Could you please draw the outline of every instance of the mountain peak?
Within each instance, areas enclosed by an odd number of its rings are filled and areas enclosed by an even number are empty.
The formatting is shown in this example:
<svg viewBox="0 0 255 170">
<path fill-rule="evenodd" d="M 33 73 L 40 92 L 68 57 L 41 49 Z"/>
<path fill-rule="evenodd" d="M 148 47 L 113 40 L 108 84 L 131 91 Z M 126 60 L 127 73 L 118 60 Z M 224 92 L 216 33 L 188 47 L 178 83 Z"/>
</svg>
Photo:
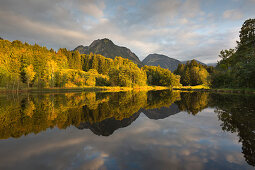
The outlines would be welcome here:
<svg viewBox="0 0 255 170">
<path fill-rule="evenodd" d="M 102 38 L 104 39 L 98 39 L 93 41 L 90 46 L 91 47 L 99 45 L 115 45 L 111 40 L 107 38 Z"/>
<path fill-rule="evenodd" d="M 153 53 L 155 54 L 150 54 L 142 61 L 144 65 L 154 66 L 158 66 L 158 65 L 163 68 L 169 69 L 170 71 L 174 71 L 176 68 L 177 70 L 178 64 L 182 63 L 178 60 L 173 58 L 171 58 L 165 55 L 159 54 Z"/>
<path fill-rule="evenodd" d="M 77 47 L 73 50 L 77 50 L 82 54 L 88 54 L 92 53 L 96 54 L 100 54 L 108 58 L 112 58 L 113 59 L 117 56 L 119 56 L 123 58 L 126 58 L 132 61 L 139 66 L 142 66 L 142 63 L 136 55 L 129 49 L 125 47 L 121 47 L 114 44 L 111 40 L 107 38 L 102 38 L 104 39 L 98 39 L 93 41 L 89 46 L 85 46 L 84 48 L 80 48 L 80 46 Z"/>
</svg>

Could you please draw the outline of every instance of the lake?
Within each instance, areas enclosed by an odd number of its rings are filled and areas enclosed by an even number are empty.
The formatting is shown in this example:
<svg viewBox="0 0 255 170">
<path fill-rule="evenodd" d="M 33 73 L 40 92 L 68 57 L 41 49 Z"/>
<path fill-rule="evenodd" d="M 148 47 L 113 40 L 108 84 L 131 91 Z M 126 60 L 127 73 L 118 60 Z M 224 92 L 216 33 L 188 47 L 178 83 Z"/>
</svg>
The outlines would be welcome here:
<svg viewBox="0 0 255 170">
<path fill-rule="evenodd" d="M 112 93 L 106 92 L 62 93 L 42 93 L 0 94 L 0 169 L 19 169 L 23 170 L 34 169 L 38 170 L 43 169 L 108 169 L 112 170 L 123 169 L 239 169 L 254 169 L 255 163 L 255 96 L 231 94 L 217 94 L 205 92 L 174 92 L 166 91 L 135 92 L 137 91 Z"/>
</svg>

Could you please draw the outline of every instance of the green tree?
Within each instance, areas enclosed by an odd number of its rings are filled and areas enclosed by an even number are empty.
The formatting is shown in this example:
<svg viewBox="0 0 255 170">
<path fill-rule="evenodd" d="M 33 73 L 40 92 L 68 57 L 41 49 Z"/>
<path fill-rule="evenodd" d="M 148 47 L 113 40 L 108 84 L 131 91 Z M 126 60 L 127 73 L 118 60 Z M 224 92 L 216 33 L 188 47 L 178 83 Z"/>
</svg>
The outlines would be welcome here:
<svg viewBox="0 0 255 170">
<path fill-rule="evenodd" d="M 243 62 L 249 62 L 251 59 L 255 54 L 255 19 L 247 19 L 242 26 L 241 30 L 239 35 L 240 41 L 237 41 L 237 50 L 236 54 L 237 56 L 237 60 L 239 60 L 239 59 Z"/>
<path fill-rule="evenodd" d="M 227 50 L 221 51 L 220 55 L 218 55 L 222 58 L 218 63 L 216 69 L 212 77 L 213 87 L 240 87 L 255 88 L 255 80 L 254 76 L 255 72 L 254 70 L 255 64 L 255 19 L 249 19 L 244 22 L 240 31 L 239 38 L 240 36 L 240 41 L 237 41 L 237 45 L 235 50 L 231 49 L 232 50 Z"/>
</svg>

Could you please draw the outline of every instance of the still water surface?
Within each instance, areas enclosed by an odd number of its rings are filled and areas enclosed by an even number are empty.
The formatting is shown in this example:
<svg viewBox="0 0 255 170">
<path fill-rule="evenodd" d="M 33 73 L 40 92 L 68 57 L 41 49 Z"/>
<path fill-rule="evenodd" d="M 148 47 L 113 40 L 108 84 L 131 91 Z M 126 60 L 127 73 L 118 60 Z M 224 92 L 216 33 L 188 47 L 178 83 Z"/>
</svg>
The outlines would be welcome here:
<svg viewBox="0 0 255 170">
<path fill-rule="evenodd" d="M 130 92 L 108 93 L 97 92 L 75 93 L 28 94 L 18 95 L 0 95 L 0 169 L 34 169 L 38 170 L 45 169 L 152 169 L 254 169 L 255 163 L 255 96 L 213 94 L 197 92 L 189 92 L 151 91 L 149 92 Z"/>
</svg>

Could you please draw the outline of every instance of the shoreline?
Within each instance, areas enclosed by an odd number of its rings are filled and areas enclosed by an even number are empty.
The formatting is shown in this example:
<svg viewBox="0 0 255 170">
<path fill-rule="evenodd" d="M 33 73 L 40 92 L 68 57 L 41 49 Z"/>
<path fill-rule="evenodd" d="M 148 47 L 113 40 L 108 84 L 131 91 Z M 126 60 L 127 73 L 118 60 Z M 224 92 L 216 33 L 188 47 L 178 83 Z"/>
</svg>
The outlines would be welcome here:
<svg viewBox="0 0 255 170">
<path fill-rule="evenodd" d="M 197 86 L 186 86 L 174 87 L 156 86 L 152 86 L 122 87 L 116 86 L 112 87 L 106 86 L 94 86 L 80 87 L 60 88 L 36 88 L 24 89 L 14 90 L 10 89 L 0 88 L 0 93 L 43 93 L 56 92 L 60 93 L 75 92 L 113 92 L 134 91 L 147 91 L 166 90 L 181 91 L 186 92 L 184 91 L 193 92 L 191 91 L 198 92 L 212 92 L 217 93 L 238 94 L 255 94 L 255 89 L 234 89 L 230 88 L 218 89 L 209 88 L 208 86 L 199 85 Z"/>
<path fill-rule="evenodd" d="M 225 88 L 223 89 L 211 89 L 212 92 L 219 93 L 225 93 L 230 94 L 228 93 L 235 94 L 255 94 L 255 89 L 247 89 L 249 88 L 245 89 L 235 89 L 229 88 Z"/>
<path fill-rule="evenodd" d="M 214 89 L 206 88 L 208 89 L 204 88 L 199 89 L 197 88 L 187 88 L 184 87 L 180 88 L 173 88 L 173 90 L 186 91 L 191 91 L 210 92 L 216 93 L 229 94 L 255 94 L 255 89 L 229 89 L 231 88 L 227 89 Z"/>
<path fill-rule="evenodd" d="M 164 90 L 171 89 L 170 87 L 156 86 L 149 86 L 131 87 L 122 87 L 116 86 L 112 87 L 104 86 L 89 86 L 85 87 L 79 87 L 61 88 L 39 88 L 21 89 L 17 90 L 7 89 L 4 88 L 0 89 L 0 93 L 39 93 L 58 92 L 64 92 L 62 93 L 69 92 L 108 92 L 112 92 L 131 91 L 143 91 L 160 90 Z"/>
</svg>

